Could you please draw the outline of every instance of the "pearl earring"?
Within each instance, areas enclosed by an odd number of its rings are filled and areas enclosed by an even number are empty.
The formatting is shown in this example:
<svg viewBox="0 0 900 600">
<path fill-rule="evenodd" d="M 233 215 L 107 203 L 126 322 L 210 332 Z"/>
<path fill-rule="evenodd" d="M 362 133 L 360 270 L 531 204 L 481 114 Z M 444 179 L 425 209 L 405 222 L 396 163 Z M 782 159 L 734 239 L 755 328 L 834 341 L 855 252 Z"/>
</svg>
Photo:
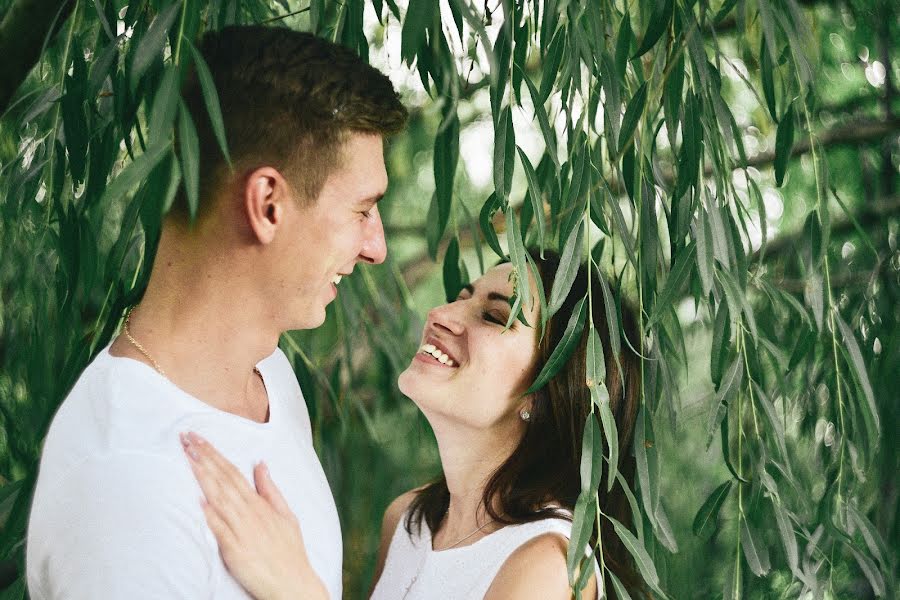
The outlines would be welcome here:
<svg viewBox="0 0 900 600">
<path fill-rule="evenodd" d="M 520 416 L 521 420 L 527 422 L 530 420 L 531 416 L 530 412 L 526 409 L 522 409 L 520 412 Z"/>
</svg>

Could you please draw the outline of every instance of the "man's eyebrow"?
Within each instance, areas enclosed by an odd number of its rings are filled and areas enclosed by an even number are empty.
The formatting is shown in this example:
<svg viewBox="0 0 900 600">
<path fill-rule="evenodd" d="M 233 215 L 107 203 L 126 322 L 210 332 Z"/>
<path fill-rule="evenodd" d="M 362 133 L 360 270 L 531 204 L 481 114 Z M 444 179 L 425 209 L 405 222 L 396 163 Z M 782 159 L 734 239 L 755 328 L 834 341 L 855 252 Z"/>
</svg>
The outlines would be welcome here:
<svg viewBox="0 0 900 600">
<path fill-rule="evenodd" d="M 486 298 L 490 301 L 501 301 L 509 304 L 510 298 L 507 296 L 497 292 L 489 292 Z M 465 291 L 467 291 L 473 296 L 475 290 L 473 284 L 468 284 L 461 288 Z"/>
<path fill-rule="evenodd" d="M 360 204 L 368 204 L 366 203 L 376 204 L 384 198 L 384 193 L 380 193 L 370 197 L 364 198 L 360 200 Z"/>
</svg>

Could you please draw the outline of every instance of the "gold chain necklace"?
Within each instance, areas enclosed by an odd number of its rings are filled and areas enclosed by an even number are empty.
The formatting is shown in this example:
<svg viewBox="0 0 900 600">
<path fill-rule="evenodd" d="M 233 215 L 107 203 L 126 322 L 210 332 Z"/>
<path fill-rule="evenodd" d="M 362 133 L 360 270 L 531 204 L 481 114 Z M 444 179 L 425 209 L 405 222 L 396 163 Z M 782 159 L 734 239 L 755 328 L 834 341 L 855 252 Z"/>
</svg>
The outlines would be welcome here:
<svg viewBox="0 0 900 600">
<path fill-rule="evenodd" d="M 156 370 L 164 377 L 168 378 L 163 369 L 150 353 L 145 349 L 143 345 L 134 338 L 130 331 L 130 320 L 134 307 L 129 309 L 124 322 L 123 331 L 128 341 L 148 359 Z M 254 366 L 253 373 L 262 379 L 261 373 L 258 368 Z"/>
</svg>

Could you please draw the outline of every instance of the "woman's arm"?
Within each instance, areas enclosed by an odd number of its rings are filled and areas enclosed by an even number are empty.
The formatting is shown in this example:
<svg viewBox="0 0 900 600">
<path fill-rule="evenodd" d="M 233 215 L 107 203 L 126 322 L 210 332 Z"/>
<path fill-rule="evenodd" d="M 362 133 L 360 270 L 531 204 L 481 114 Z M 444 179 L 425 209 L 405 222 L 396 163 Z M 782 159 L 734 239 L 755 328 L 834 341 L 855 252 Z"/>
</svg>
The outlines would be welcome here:
<svg viewBox="0 0 900 600">
<path fill-rule="evenodd" d="M 483 600 L 501 600 L 509 598 L 520 600 L 568 600 L 573 596 L 569 585 L 566 558 L 568 540 L 560 534 L 548 533 L 536 537 L 515 550 L 501 567 Z M 583 600 L 595 600 L 597 596 L 596 576 L 592 575 L 582 593 Z"/>
<path fill-rule="evenodd" d="M 190 433 L 182 436 L 182 442 L 194 473 L 204 493 L 203 509 L 210 528 L 217 540 L 223 561 L 236 580 L 257 600 L 275 600 L 303 598 L 312 600 L 329 599 L 328 592 L 308 561 L 298 521 L 271 478 L 266 466 L 261 462 L 254 469 L 255 490 L 239 471 L 210 444 L 197 434 Z"/>
</svg>

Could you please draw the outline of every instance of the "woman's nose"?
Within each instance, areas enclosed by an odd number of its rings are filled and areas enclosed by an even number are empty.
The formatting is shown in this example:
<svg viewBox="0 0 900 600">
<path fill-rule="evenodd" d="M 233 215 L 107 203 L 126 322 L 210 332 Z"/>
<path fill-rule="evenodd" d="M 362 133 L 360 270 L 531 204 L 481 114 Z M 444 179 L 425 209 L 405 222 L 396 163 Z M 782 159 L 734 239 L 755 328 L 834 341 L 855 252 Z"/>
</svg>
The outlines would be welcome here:
<svg viewBox="0 0 900 600">
<path fill-rule="evenodd" d="M 435 329 L 445 331 L 454 335 L 461 335 L 464 329 L 462 321 L 462 311 L 461 302 L 455 302 L 436 307 L 430 310 L 428 314 L 428 320 Z"/>
</svg>

